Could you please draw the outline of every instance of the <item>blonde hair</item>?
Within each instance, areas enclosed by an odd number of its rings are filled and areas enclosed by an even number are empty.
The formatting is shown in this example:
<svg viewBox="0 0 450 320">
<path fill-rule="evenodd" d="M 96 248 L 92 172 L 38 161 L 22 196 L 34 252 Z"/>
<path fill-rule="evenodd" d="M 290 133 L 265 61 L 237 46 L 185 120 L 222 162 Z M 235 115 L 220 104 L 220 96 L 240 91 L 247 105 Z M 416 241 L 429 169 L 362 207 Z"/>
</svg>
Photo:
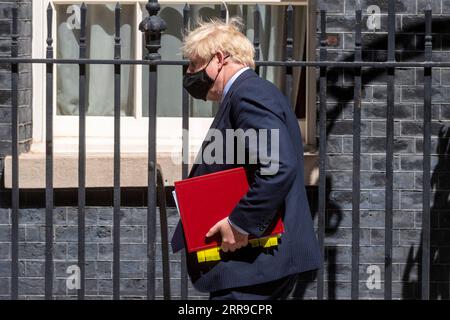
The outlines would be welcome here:
<svg viewBox="0 0 450 320">
<path fill-rule="evenodd" d="M 227 23 L 217 19 L 213 19 L 207 22 L 203 21 L 198 21 L 198 27 L 188 32 L 184 39 L 183 45 L 181 49 L 185 57 L 189 59 L 198 58 L 204 62 L 208 60 L 219 50 L 223 51 L 225 54 L 229 54 L 232 61 L 243 64 L 251 68 L 255 68 L 254 55 L 255 51 L 253 46 L 249 39 L 240 31 L 243 24 L 240 18 L 234 17 Z"/>
</svg>

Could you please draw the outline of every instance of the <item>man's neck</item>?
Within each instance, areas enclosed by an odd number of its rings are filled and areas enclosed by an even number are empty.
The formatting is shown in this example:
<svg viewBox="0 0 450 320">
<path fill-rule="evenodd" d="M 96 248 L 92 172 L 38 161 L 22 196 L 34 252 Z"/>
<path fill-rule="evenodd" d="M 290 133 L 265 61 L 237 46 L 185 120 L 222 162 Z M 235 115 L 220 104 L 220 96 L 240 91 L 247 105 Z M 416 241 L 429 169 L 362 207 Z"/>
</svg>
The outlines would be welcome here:
<svg viewBox="0 0 450 320">
<path fill-rule="evenodd" d="M 241 65 L 241 67 L 236 69 L 231 76 L 225 83 L 223 88 L 220 102 L 222 102 L 225 97 L 233 84 L 234 81 L 247 69 L 248 69 L 248 67 Z"/>
<path fill-rule="evenodd" d="M 237 72 L 243 68 L 246 67 L 244 64 L 240 64 L 232 63 L 234 64 L 230 64 L 228 69 L 225 75 L 224 80 L 224 88 L 228 82 L 236 73 Z"/>
</svg>

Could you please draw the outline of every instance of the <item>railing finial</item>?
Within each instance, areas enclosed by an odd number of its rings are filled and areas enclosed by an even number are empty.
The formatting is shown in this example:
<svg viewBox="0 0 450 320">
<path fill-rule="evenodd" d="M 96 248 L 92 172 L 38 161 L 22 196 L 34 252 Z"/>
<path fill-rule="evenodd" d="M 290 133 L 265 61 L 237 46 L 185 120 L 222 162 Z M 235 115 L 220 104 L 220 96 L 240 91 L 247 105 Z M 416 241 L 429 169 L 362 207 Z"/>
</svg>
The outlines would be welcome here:
<svg viewBox="0 0 450 320">
<path fill-rule="evenodd" d="M 162 58 L 158 52 L 161 46 L 161 32 L 165 31 L 167 27 L 165 21 L 161 17 L 157 15 L 160 10 L 160 6 L 157 0 L 150 0 L 146 5 L 146 9 L 149 13 L 149 17 L 147 17 L 141 22 L 139 26 L 139 30 L 145 34 L 145 41 L 147 52 L 146 59 L 151 60 L 158 60 Z"/>
</svg>

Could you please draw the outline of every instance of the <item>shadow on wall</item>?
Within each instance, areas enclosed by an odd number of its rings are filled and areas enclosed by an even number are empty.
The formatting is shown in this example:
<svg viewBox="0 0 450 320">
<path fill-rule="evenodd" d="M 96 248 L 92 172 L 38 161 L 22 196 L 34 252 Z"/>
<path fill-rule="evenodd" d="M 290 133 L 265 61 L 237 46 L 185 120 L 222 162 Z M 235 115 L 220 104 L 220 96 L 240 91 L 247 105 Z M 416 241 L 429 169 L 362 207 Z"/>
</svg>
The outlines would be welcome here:
<svg viewBox="0 0 450 320">
<path fill-rule="evenodd" d="M 450 137 L 450 126 L 442 126 L 439 133 L 438 154 L 438 161 L 431 178 L 431 187 L 434 192 L 433 202 L 431 209 L 431 238 L 430 261 L 430 299 L 450 299 L 450 294 L 450 225 Z M 422 281 L 421 277 L 422 265 L 422 238 L 416 255 L 414 258 L 414 245 L 411 246 L 409 252 L 402 280 L 403 281 L 402 298 L 407 299 L 420 299 Z M 417 280 L 412 280 L 413 269 L 417 266 Z"/>
<path fill-rule="evenodd" d="M 450 198 L 450 131 L 449 127 L 442 126 L 439 135 L 438 153 L 439 157 L 438 163 L 432 175 L 432 187 L 435 192 L 433 204 L 431 210 L 431 229 L 430 299 L 450 299 Z M 327 77 L 327 101 L 330 97 L 337 101 L 333 108 L 327 109 L 327 135 L 329 136 L 343 111 L 342 105 L 347 105 L 353 101 L 354 89 L 351 85 L 345 87 L 338 84 L 339 80 L 343 73 L 343 69 L 338 67 L 329 67 Z M 396 34 L 396 61 L 413 61 L 418 58 L 424 58 L 424 44 L 425 23 L 423 21 L 416 23 L 411 23 Z M 421 251 L 422 245 L 421 243 L 416 257 L 414 257 L 414 246 L 411 246 L 402 278 L 403 284 L 401 295 L 403 299 L 420 299 L 421 275 Z M 387 61 L 387 34 L 383 34 L 374 40 L 362 43 L 362 61 Z M 326 225 L 326 236 L 333 235 L 338 229 L 343 216 L 338 204 L 331 201 L 329 195 L 332 188 L 329 176 L 327 176 L 326 207 L 327 216 Z M 325 246 L 325 253 L 326 272 L 325 279 L 328 284 L 326 293 L 329 299 L 336 299 L 336 248 Z M 433 35 L 433 51 L 436 45 L 443 49 L 447 48 L 448 42 L 440 41 L 443 34 L 450 33 L 450 19 L 446 17 L 433 17 L 432 25 Z M 300 275 L 293 298 L 300 299 L 305 297 L 306 291 L 310 284 L 315 281 L 316 274 L 308 272 Z M 387 74 L 385 69 L 377 68 L 368 69 L 364 68 L 362 74 L 362 91 L 369 84 Z M 354 61 L 355 56 L 352 52 L 341 59 L 336 60 L 349 62 Z M 418 39 L 416 44 L 411 41 L 411 34 L 421 34 L 422 40 Z M 417 267 L 418 280 L 411 280 L 412 273 L 415 266 Z M 353 79 L 352 69 L 347 69 L 346 73 Z M 315 84 L 319 89 L 319 78 Z M 312 214 L 316 214 L 317 210 L 315 207 Z M 410 33 L 406 36 L 402 36 L 402 33 Z M 435 228 L 439 225 L 439 229 Z"/>
<path fill-rule="evenodd" d="M 331 177 L 327 176 L 326 181 L 326 203 L 327 213 L 325 219 L 325 236 L 333 236 L 338 230 L 343 217 L 342 211 L 339 205 L 334 202 L 330 199 L 330 195 L 332 188 L 331 181 Z M 325 297 L 332 300 L 337 298 L 336 293 L 336 260 L 337 252 L 336 247 L 330 246 L 325 246 L 325 251 L 324 262 L 326 270 L 324 275 L 327 285 L 323 288 L 326 289 Z M 295 289 L 292 295 L 292 299 L 303 299 L 310 284 L 316 280 L 317 271 L 313 271 L 311 272 L 305 272 L 299 276 Z M 313 219 L 315 219 L 318 212 L 317 208 L 314 203 L 311 209 Z"/>
<path fill-rule="evenodd" d="M 402 28 L 402 32 L 397 32 L 396 37 L 396 50 L 395 57 L 396 61 L 414 61 L 419 57 L 424 58 L 424 43 L 425 23 L 423 21 L 418 23 L 412 23 Z M 343 68 L 336 67 L 332 67 L 328 69 L 327 75 L 328 79 L 327 100 L 331 97 L 339 101 L 335 107 L 327 111 L 327 134 L 332 131 L 336 121 L 342 112 L 341 105 L 345 105 L 353 101 L 354 89 L 351 83 L 346 87 L 331 85 L 337 82 L 342 74 Z M 369 42 L 362 41 L 362 61 L 386 62 L 387 58 L 387 47 L 388 39 L 387 34 L 377 35 L 377 38 L 371 37 Z M 450 34 L 450 18 L 435 16 L 432 21 L 433 39 L 433 50 L 435 50 L 437 45 L 442 44 L 439 48 L 446 49 L 450 49 L 450 43 L 447 41 L 440 41 L 443 34 Z M 364 68 L 362 71 L 362 91 L 364 91 L 366 85 L 386 75 L 386 70 L 381 68 L 374 68 L 370 69 Z M 355 57 L 354 53 L 350 53 L 338 61 L 350 62 L 354 61 Z M 421 40 L 417 39 L 417 43 L 412 43 L 411 35 L 421 36 Z M 353 78 L 352 68 L 347 68 L 346 72 L 352 80 Z M 317 87 L 319 89 L 319 81 L 316 81 Z M 436 56 L 433 51 L 433 59 Z"/>
</svg>

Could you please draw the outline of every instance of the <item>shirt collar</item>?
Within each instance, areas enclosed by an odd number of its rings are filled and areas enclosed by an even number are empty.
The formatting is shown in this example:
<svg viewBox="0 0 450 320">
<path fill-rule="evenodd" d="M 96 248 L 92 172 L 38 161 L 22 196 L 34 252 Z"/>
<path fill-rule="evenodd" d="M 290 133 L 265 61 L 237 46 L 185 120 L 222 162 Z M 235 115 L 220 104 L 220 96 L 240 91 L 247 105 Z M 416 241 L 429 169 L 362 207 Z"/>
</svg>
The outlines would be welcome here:
<svg viewBox="0 0 450 320">
<path fill-rule="evenodd" d="M 226 84 L 222 95 L 221 101 L 222 103 L 225 96 L 226 96 L 229 90 L 236 79 L 245 71 L 251 68 L 247 67 L 244 67 L 236 72 L 228 81 Z"/>
</svg>

